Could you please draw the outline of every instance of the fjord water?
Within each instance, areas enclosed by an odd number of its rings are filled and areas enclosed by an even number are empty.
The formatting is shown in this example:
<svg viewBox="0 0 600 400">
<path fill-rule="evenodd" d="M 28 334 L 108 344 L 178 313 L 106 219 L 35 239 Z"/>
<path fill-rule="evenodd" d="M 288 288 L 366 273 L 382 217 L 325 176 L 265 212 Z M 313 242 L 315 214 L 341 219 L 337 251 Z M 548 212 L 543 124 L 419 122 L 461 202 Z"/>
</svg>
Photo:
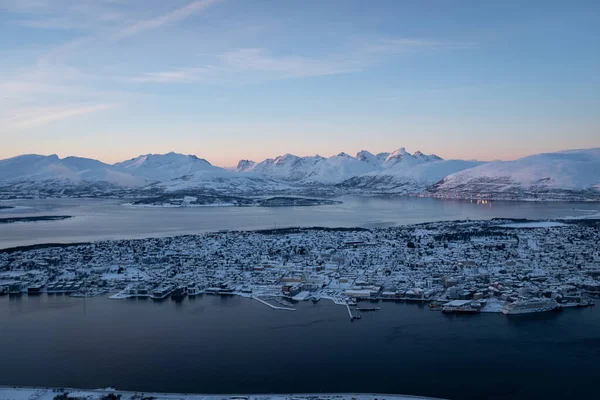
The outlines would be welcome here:
<svg viewBox="0 0 600 400">
<path fill-rule="evenodd" d="M 124 205 L 128 200 L 83 199 L 57 199 L 4 201 L 2 205 L 16 207 L 0 210 L 0 217 L 55 215 L 71 215 L 75 218 L 60 221 L 4 224 L 0 230 L 0 248 L 43 243 L 61 243 L 124 238 L 139 238 L 157 236 L 169 236 L 227 229 L 236 230 L 270 229 L 275 227 L 306 226 L 343 227 L 378 227 L 446 220 L 487 219 L 498 217 L 539 219 L 588 216 L 600 213 L 600 203 L 522 202 L 509 202 L 503 201 L 480 204 L 466 200 L 448 200 L 408 197 L 370 197 L 347 196 L 340 198 L 343 204 L 311 207 L 219 207 L 155 208 L 135 207 Z"/>
<path fill-rule="evenodd" d="M 557 313 L 512 317 L 496 314 L 469 316 L 450 316 L 413 304 L 381 303 L 382 311 L 363 314 L 363 320 L 350 322 L 345 308 L 328 301 L 298 303 L 296 312 L 275 311 L 255 301 L 238 297 L 205 296 L 177 303 L 168 299 L 162 302 L 146 300 L 112 300 L 105 297 L 86 299 L 44 295 L 32 297 L 0 297 L 0 384 L 95 388 L 112 386 L 123 390 L 202 393 L 368 392 L 415 394 L 457 399 L 512 399 L 597 398 L 597 377 L 600 373 L 600 308 L 572 309 Z"/>
</svg>

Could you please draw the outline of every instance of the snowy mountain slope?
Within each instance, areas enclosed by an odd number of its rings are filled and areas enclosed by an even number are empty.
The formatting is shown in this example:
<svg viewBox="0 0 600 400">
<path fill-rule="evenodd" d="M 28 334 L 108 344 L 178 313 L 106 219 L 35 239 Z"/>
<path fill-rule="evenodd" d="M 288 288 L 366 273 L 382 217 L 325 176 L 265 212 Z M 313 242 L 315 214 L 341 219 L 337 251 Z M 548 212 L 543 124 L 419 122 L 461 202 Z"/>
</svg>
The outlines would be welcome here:
<svg viewBox="0 0 600 400">
<path fill-rule="evenodd" d="M 501 161 L 493 162 L 449 175 L 427 191 L 430 195 L 438 197 L 448 197 L 467 198 L 480 197 L 485 198 L 508 199 L 542 198 L 547 199 L 566 199 L 579 193 L 587 197 L 600 195 L 600 147 L 595 149 L 575 150 L 539 154 L 526 157 L 513 161 Z"/>
<path fill-rule="evenodd" d="M 0 183 L 5 184 L 28 183 L 32 184 L 44 182 L 50 182 L 76 184 L 87 182 L 100 182 L 121 187 L 137 187 L 143 184 L 143 180 L 122 172 L 109 165 L 93 159 L 70 157 L 62 159 L 55 155 L 46 156 L 33 154 L 18 156 L 0 161 Z"/>
<path fill-rule="evenodd" d="M 230 176 L 218 176 L 203 174 L 193 174 L 181 176 L 167 181 L 157 182 L 146 187 L 145 189 L 158 189 L 165 192 L 174 192 L 192 190 L 200 190 L 205 192 L 218 193 L 233 195 L 254 195 L 286 191 L 293 189 L 288 183 L 269 179 L 259 176 L 250 175 L 246 176 L 233 172 Z"/>
<path fill-rule="evenodd" d="M 160 182 L 191 175 L 197 178 L 201 177 L 208 178 L 221 178 L 232 177 L 234 173 L 219 167 L 214 166 L 204 159 L 199 158 L 193 155 L 185 155 L 171 152 L 166 154 L 151 154 L 141 155 L 130 160 L 114 164 L 114 167 L 122 172 L 141 177 L 152 182 Z"/>
<path fill-rule="evenodd" d="M 284 181 L 300 181 L 306 178 L 311 172 L 315 165 L 325 160 L 323 157 L 317 156 L 300 157 L 290 154 L 267 159 L 259 163 L 252 162 L 244 163 L 242 160 L 238 165 L 238 172 L 247 173 Z"/>
<path fill-rule="evenodd" d="M 442 179 L 449 174 L 468 169 L 483 164 L 480 162 L 475 161 L 453 160 L 442 160 L 435 156 L 439 161 L 431 161 L 414 164 L 414 160 L 407 163 L 398 163 L 385 169 L 350 178 L 337 186 L 351 190 L 356 191 L 360 190 L 365 191 L 383 193 L 412 194 L 421 192 L 426 188 L 434 184 Z"/>
<path fill-rule="evenodd" d="M 262 176 L 243 176 L 237 172 L 214 166 L 204 159 L 191 155 L 185 155 L 171 152 L 166 154 L 152 154 L 142 155 L 127 161 L 115 164 L 115 168 L 133 175 L 142 177 L 147 180 L 149 184 L 144 189 L 155 189 L 167 192 L 173 192 L 193 189 L 202 191 L 235 194 L 247 194 L 253 192 L 268 192 L 276 190 L 286 190 L 288 186 L 279 182 L 275 182 Z M 248 162 L 249 167 L 254 164 L 252 162 Z"/>
<path fill-rule="evenodd" d="M 396 150 L 390 153 L 385 160 L 384 165 L 386 167 L 391 167 L 397 164 L 402 163 L 410 165 L 415 165 L 425 160 L 420 160 L 408 153 L 403 146 L 402 148 Z"/>
<path fill-rule="evenodd" d="M 468 198 L 560 200 L 600 200 L 600 149 L 575 150 L 529 156 L 516 161 L 483 163 L 474 161 L 446 160 L 419 152 L 412 154 L 401 148 L 393 152 L 374 154 L 364 150 L 353 157 L 343 152 L 328 158 L 319 156 L 301 157 L 289 154 L 260 162 L 242 160 L 235 171 L 223 169 L 195 156 L 172 153 L 161 155 L 144 155 L 112 165 L 86 158 L 33 155 L 26 155 L 0 160 L 0 196 L 71 196 L 142 195 L 190 191 L 238 195 L 286 194 L 337 195 L 347 193 L 366 194 L 370 193 L 415 194 L 446 198 Z"/>
<path fill-rule="evenodd" d="M 381 165 L 382 159 L 382 158 L 375 155 L 370 152 L 365 150 L 360 150 L 362 151 L 358 152 L 356 158 L 360 161 L 368 163 L 377 166 Z M 384 155 L 383 159 L 388 158 L 386 157 L 390 154 L 386 153 L 381 153 L 379 154 Z"/>
<path fill-rule="evenodd" d="M 240 160 L 237 165 L 235 169 L 238 172 L 245 172 L 250 169 L 253 168 L 256 164 L 256 162 L 255 161 L 247 160 Z"/>
<path fill-rule="evenodd" d="M 327 158 L 319 156 L 300 157 L 288 154 L 256 163 L 252 161 L 242 160 L 238 163 L 237 171 L 243 173 L 252 173 L 273 179 L 314 185 L 319 184 L 337 184 L 358 176 L 398 166 L 406 168 L 422 164 L 442 160 L 437 156 L 433 155 L 427 156 L 418 151 L 414 155 L 407 152 L 404 147 L 390 153 L 384 152 L 376 155 L 365 150 L 361 151 L 354 157 L 343 152 Z"/>
<path fill-rule="evenodd" d="M 373 164 L 361 161 L 345 153 L 338 153 L 340 154 L 327 158 L 321 158 L 316 162 L 303 180 L 303 183 L 312 184 L 333 184 L 341 182 L 351 177 L 364 174 L 372 171 L 377 167 Z"/>
</svg>

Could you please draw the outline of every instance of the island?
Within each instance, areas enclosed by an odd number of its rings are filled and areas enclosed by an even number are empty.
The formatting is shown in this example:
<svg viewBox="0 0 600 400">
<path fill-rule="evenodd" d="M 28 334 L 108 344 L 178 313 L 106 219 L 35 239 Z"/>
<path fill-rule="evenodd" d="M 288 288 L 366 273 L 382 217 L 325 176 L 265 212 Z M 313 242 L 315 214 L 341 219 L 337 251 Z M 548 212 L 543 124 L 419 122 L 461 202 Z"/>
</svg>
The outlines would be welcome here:
<svg viewBox="0 0 600 400">
<path fill-rule="evenodd" d="M 112 240 L 66 245 L 40 245 L 0 250 L 0 294 L 12 295 L 49 293 L 86 297 L 105 294 L 113 299 L 148 298 L 160 301 L 170 297 L 175 300 L 201 295 L 240 296 L 255 300 L 279 311 L 295 311 L 294 302 L 329 300 L 344 307 L 351 320 L 360 319 L 362 312 L 377 311 L 387 300 L 428 304 L 431 310 L 447 313 L 477 314 L 483 312 L 503 313 L 507 315 L 546 312 L 594 305 L 593 297 L 600 294 L 600 219 L 537 221 L 496 219 L 488 221 L 455 221 L 372 229 L 358 228 L 292 228 L 251 231 L 223 231 L 196 235 L 128 240 Z M 362 301 L 377 302 L 381 305 L 360 305 Z"/>
<path fill-rule="evenodd" d="M 42 216 L 20 217 L 16 217 L 0 218 L 0 224 L 5 224 L 23 222 L 30 222 L 53 221 L 57 221 L 64 220 L 72 218 L 72 216 L 64 215 L 59 216 Z"/>
<path fill-rule="evenodd" d="M 261 197 L 257 198 L 221 195 L 215 194 L 168 194 L 138 199 L 131 203 L 127 203 L 127 205 L 149 207 L 192 207 L 215 206 L 257 207 L 285 207 L 308 206 L 331 205 L 341 204 L 343 202 L 329 199 L 289 196 Z"/>
</svg>

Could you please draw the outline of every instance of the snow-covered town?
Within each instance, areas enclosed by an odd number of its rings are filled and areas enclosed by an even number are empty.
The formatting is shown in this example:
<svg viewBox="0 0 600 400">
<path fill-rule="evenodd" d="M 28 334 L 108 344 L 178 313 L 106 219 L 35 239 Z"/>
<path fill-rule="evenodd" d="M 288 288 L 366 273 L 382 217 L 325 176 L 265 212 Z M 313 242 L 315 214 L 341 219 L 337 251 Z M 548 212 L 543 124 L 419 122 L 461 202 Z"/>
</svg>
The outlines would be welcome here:
<svg viewBox="0 0 600 400">
<path fill-rule="evenodd" d="M 431 309 L 451 313 L 502 312 L 506 314 L 530 313 L 594 305 L 593 296 L 600 294 L 600 222 L 595 220 L 531 221 L 500 220 L 476 221 L 466 220 L 367 230 L 358 228 L 331 229 L 321 228 L 304 229 L 298 228 L 257 231 L 228 231 L 164 238 L 107 241 L 65 245 L 41 245 L 0 251 L 0 293 L 9 296 L 48 294 L 86 297 L 104 295 L 114 299 L 141 298 L 182 300 L 185 296 L 214 295 L 239 295 L 254 299 L 276 310 L 295 311 L 294 302 L 329 300 L 346 307 L 350 319 L 359 319 L 362 312 L 380 310 L 377 303 L 386 300 L 426 303 Z"/>
</svg>

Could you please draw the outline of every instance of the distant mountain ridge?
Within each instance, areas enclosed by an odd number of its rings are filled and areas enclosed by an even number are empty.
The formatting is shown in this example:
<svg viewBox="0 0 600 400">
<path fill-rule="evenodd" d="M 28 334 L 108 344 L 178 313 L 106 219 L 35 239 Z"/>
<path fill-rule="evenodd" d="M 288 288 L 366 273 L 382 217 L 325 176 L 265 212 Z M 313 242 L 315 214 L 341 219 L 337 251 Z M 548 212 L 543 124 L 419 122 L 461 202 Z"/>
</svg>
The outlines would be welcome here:
<svg viewBox="0 0 600 400">
<path fill-rule="evenodd" d="M 231 172 L 219 167 L 214 166 L 206 160 L 193 155 L 185 155 L 171 152 L 164 154 L 151 154 L 141 155 L 132 159 L 114 164 L 113 167 L 120 171 L 134 175 L 155 182 L 164 181 L 191 175 L 200 175 L 216 177 L 226 177 L 231 176 Z"/>
<path fill-rule="evenodd" d="M 150 193 L 172 193 L 196 191 L 225 194 L 249 195 L 274 194 L 299 194 L 333 196 L 349 193 L 362 194 L 410 194 L 446 198 L 465 198 L 557 200 L 600 200 L 600 149 L 572 150 L 534 155 L 513 161 L 497 161 L 488 163 L 460 160 L 444 160 L 435 154 L 427 155 L 417 151 L 411 154 L 405 148 L 374 154 L 364 149 L 353 156 L 343 152 L 330 157 L 314 156 L 303 157 L 287 154 L 258 162 L 241 159 L 235 170 L 224 169 L 196 156 L 175 153 L 143 155 L 111 165 L 89 158 L 48 156 L 30 154 L 0 160 L 0 195 L 4 198 L 15 196 L 96 196 L 127 195 L 144 196 Z"/>
<path fill-rule="evenodd" d="M 418 151 L 413 154 L 408 153 L 405 148 L 400 148 L 390 153 L 385 152 L 375 155 L 363 149 L 354 157 L 343 152 L 327 158 L 317 155 L 313 156 L 301 157 L 291 154 L 287 154 L 259 162 L 247 160 L 242 160 L 238 163 L 237 171 L 243 173 L 255 173 L 275 179 L 310 184 L 337 184 L 355 177 L 393 167 L 400 164 L 407 168 L 428 162 L 441 161 L 443 159 L 435 155 L 426 155 Z"/>
<path fill-rule="evenodd" d="M 428 194 L 435 197 L 452 198 L 463 198 L 520 199 L 568 200 L 586 193 L 592 197 L 600 192 L 600 148 L 569 150 L 552 153 L 545 153 L 529 156 L 513 161 L 496 161 L 450 174 L 438 183 L 427 190 Z"/>
<path fill-rule="evenodd" d="M 15 184 L 53 182 L 74 184 L 86 182 L 101 182 L 118 187 L 138 187 L 143 185 L 144 181 L 120 170 L 108 164 L 93 159 L 74 157 L 68 157 L 61 159 L 55 154 L 47 156 L 28 154 L 6 159 L 0 161 L 0 185 Z"/>
</svg>

